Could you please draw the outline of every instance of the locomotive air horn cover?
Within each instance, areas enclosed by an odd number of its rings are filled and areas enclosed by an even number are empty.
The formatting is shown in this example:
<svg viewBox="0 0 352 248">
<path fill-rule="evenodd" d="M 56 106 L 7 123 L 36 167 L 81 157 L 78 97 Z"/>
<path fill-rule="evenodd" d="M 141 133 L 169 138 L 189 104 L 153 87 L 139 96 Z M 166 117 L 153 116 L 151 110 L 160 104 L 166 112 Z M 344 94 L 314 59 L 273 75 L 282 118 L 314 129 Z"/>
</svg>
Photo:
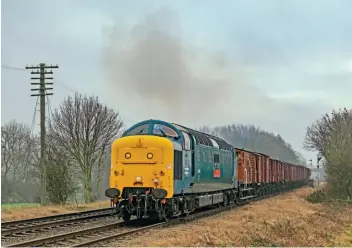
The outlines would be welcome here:
<svg viewBox="0 0 352 248">
<path fill-rule="evenodd" d="M 110 189 L 106 189 L 105 192 L 105 196 L 109 197 L 110 198 L 115 198 L 119 196 L 120 194 L 120 193 L 119 189 L 115 188 L 108 188 Z"/>
<path fill-rule="evenodd" d="M 153 197 L 158 199 L 165 198 L 167 195 L 167 191 L 164 189 L 156 188 L 158 189 L 154 189 L 152 192 Z"/>
</svg>

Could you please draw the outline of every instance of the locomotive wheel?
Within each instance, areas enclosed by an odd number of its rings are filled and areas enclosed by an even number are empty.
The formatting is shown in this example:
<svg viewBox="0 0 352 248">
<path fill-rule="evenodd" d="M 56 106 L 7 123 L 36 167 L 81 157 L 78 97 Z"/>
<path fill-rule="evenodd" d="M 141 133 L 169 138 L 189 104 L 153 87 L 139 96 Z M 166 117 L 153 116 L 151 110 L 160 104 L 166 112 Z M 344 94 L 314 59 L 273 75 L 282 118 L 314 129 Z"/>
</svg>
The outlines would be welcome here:
<svg viewBox="0 0 352 248">
<path fill-rule="evenodd" d="M 131 214 L 126 211 L 125 211 L 123 215 L 123 220 L 125 221 L 129 221 L 131 217 Z"/>
</svg>

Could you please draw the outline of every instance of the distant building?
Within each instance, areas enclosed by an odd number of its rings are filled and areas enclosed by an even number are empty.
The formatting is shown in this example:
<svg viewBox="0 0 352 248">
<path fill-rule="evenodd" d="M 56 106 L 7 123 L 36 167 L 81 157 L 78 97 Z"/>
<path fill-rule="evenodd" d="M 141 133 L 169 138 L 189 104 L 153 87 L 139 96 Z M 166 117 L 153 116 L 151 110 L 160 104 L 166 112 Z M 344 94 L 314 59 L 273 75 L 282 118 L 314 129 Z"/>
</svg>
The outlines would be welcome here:
<svg viewBox="0 0 352 248">
<path fill-rule="evenodd" d="M 318 180 L 319 177 L 319 181 L 326 181 L 326 176 L 324 168 L 311 168 L 311 179 Z"/>
</svg>

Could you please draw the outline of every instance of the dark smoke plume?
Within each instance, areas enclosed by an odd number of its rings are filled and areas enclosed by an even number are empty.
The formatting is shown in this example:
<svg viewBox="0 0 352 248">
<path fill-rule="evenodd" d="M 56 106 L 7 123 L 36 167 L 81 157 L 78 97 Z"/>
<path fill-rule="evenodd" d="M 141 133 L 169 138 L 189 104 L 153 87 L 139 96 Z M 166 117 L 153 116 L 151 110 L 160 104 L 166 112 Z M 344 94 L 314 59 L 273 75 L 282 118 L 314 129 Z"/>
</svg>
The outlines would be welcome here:
<svg viewBox="0 0 352 248">
<path fill-rule="evenodd" d="M 109 47 L 105 54 L 105 66 L 113 93 L 123 95 L 127 106 L 135 106 L 145 114 L 147 111 L 151 115 L 166 118 L 167 120 L 192 123 L 211 123 L 211 119 L 228 117 L 229 113 L 238 108 L 242 100 L 257 95 L 257 90 L 250 85 L 242 74 L 237 70 L 234 62 L 229 59 L 225 52 L 215 52 L 205 51 L 198 47 L 191 46 L 191 42 L 184 39 L 173 12 L 163 9 L 144 18 L 135 26 L 127 31 L 120 26 L 116 25 L 109 38 Z"/>
</svg>

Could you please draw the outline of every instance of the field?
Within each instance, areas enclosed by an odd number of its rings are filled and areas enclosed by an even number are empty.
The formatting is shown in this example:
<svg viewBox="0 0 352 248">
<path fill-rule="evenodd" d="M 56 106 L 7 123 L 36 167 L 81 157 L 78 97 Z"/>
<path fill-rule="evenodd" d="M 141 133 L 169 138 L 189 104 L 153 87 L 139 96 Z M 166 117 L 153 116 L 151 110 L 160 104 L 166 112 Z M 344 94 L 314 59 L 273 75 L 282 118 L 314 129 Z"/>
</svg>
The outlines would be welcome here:
<svg viewBox="0 0 352 248">
<path fill-rule="evenodd" d="M 199 220 L 185 225 L 181 225 L 159 230 L 158 232 L 150 231 L 140 237 L 134 237 L 124 241 L 111 244 L 110 246 L 296 246 L 352 246 L 352 206 L 346 207 L 328 206 L 320 204 L 312 204 L 306 201 L 305 197 L 314 190 L 310 188 L 303 188 L 290 193 L 261 201 L 246 206 L 240 209 L 224 213 L 220 215 Z"/>
<path fill-rule="evenodd" d="M 6 204 L 1 204 L 1 209 L 3 210 L 20 209 L 31 208 L 35 207 L 39 207 L 41 205 L 37 203 L 4 203 Z"/>
<path fill-rule="evenodd" d="M 74 212 L 80 211 L 84 211 L 94 209 L 110 207 L 110 201 L 104 201 L 102 202 L 97 202 L 89 204 L 83 204 L 75 205 L 77 204 L 67 205 L 41 206 L 35 203 L 25 203 L 5 204 L 1 204 L 1 221 L 8 221 L 46 216 L 69 213 Z"/>
</svg>

